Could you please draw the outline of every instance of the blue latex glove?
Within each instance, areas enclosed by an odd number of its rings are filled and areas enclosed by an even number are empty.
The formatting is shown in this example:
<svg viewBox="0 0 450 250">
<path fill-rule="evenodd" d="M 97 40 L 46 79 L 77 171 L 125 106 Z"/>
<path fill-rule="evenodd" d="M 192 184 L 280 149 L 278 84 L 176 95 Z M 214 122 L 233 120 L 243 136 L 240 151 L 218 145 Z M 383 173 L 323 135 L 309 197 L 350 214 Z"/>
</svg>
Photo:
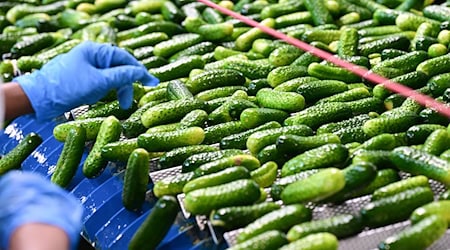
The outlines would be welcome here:
<svg viewBox="0 0 450 250">
<path fill-rule="evenodd" d="M 0 178 L 0 249 L 8 249 L 9 241 L 11 235 L 18 227 L 27 223 L 40 223 L 53 225 L 58 227 L 65 231 L 69 238 L 72 249 L 76 249 L 78 242 L 82 224 L 81 220 L 83 212 L 82 206 L 77 199 L 64 190 L 48 181 L 42 176 L 28 172 L 11 171 Z"/>
<path fill-rule="evenodd" d="M 120 106 L 124 109 L 131 107 L 133 96 L 133 91 L 132 82 L 139 81 L 147 86 L 154 86 L 160 83 L 158 79 L 150 75 L 145 67 L 136 60 L 133 56 L 123 49 L 107 44 L 102 44 L 86 41 L 76 47 L 66 54 L 60 55 L 54 58 L 40 69 L 30 74 L 17 77 L 12 81 L 19 83 L 28 97 L 39 121 L 49 120 L 83 104 L 93 104 L 105 96 L 111 89 L 116 89 Z"/>
</svg>

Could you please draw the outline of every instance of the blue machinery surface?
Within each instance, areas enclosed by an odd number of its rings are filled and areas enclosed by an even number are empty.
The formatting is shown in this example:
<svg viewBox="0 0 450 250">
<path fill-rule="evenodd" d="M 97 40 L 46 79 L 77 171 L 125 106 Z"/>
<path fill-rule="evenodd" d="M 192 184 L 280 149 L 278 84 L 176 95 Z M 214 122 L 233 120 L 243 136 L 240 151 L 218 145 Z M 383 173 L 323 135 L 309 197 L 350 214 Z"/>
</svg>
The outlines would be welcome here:
<svg viewBox="0 0 450 250">
<path fill-rule="evenodd" d="M 82 236 L 97 249 L 128 249 L 128 243 L 136 230 L 150 212 L 156 200 L 149 195 L 145 204 L 140 212 L 132 212 L 125 209 L 122 204 L 121 195 L 123 184 L 123 172 L 120 167 L 110 163 L 105 170 L 98 178 L 88 179 L 83 176 L 80 165 L 75 176 L 67 189 L 71 193 L 80 200 L 84 207 Z M 22 170 L 38 173 L 49 179 L 54 169 L 64 144 L 56 140 L 51 133 L 57 122 L 38 123 L 32 116 L 22 116 L 10 123 L 4 130 L 0 130 L 0 154 L 4 154 L 14 148 L 25 135 L 32 132 L 37 132 L 43 139 L 43 143 L 22 163 Z M 178 249 L 198 250 L 209 249 L 224 249 L 227 244 L 215 245 L 210 237 L 204 232 L 198 230 L 193 220 L 186 220 L 180 213 L 176 221 L 164 239 L 157 248 L 161 250 Z M 86 148 L 82 159 L 81 166 L 88 153 Z M 151 189 L 151 182 L 148 189 Z"/>
</svg>

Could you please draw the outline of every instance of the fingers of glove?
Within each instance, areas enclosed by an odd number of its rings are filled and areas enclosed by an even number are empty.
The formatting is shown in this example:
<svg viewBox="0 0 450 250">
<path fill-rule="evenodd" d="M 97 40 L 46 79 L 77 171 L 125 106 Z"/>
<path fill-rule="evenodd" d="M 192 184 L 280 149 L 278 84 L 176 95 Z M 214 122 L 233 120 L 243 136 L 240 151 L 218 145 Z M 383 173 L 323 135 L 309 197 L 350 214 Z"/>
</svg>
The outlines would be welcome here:
<svg viewBox="0 0 450 250">
<path fill-rule="evenodd" d="M 93 62 L 95 67 L 104 69 L 106 68 L 124 65 L 130 65 L 139 66 L 143 67 L 143 65 L 129 53 L 125 50 L 121 48 L 107 44 L 96 44 L 97 49 L 90 54 L 94 57 Z"/>
<path fill-rule="evenodd" d="M 141 79 L 140 82 L 145 86 L 154 86 L 159 85 L 157 84 L 161 81 L 159 79 L 152 75 L 147 73 L 144 77 L 145 77 L 145 79 Z"/>
<path fill-rule="evenodd" d="M 117 95 L 120 107 L 120 108 L 125 109 L 125 110 L 130 108 L 132 104 L 133 98 L 133 89 L 132 85 L 124 85 L 117 90 Z"/>
<path fill-rule="evenodd" d="M 102 73 L 106 80 L 107 87 L 110 88 L 118 89 L 124 85 L 132 85 L 132 83 L 138 81 L 143 82 L 147 82 L 150 80 L 150 76 L 146 70 L 139 66 L 123 65 L 125 66 L 120 66 L 104 69 L 103 68 Z"/>
</svg>

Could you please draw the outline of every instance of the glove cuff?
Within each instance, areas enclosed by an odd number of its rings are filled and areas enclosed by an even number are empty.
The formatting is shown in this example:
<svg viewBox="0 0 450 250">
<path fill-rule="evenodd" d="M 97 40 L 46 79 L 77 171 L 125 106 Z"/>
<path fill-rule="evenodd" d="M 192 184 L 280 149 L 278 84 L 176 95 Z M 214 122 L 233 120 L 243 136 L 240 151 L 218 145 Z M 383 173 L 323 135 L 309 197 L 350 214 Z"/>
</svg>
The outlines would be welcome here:
<svg viewBox="0 0 450 250">
<path fill-rule="evenodd" d="M 41 122 L 48 121 L 58 116 L 64 113 L 58 112 L 59 108 L 56 107 L 59 106 L 50 100 L 54 100 L 47 91 L 47 89 L 52 83 L 47 80 L 41 73 L 38 69 L 32 73 L 20 76 L 14 78 L 12 82 L 17 82 L 22 88 L 30 101 L 32 107 L 35 112 L 35 115 L 38 121 Z"/>
<path fill-rule="evenodd" d="M 1 248 L 6 250 L 9 245 L 9 240 L 13 232 L 19 227 L 27 223 L 40 223 L 52 225 L 60 228 L 66 233 L 70 241 L 71 249 L 76 249 L 79 239 L 81 228 L 81 220 L 83 209 L 81 205 L 72 195 L 40 176 L 35 174 L 16 171 L 12 171 L 1 178 L 0 183 L 1 190 L 0 195 L 1 201 L 5 202 L 2 206 L 2 211 L 0 211 L 0 223 L 2 226 L 0 233 Z"/>
</svg>

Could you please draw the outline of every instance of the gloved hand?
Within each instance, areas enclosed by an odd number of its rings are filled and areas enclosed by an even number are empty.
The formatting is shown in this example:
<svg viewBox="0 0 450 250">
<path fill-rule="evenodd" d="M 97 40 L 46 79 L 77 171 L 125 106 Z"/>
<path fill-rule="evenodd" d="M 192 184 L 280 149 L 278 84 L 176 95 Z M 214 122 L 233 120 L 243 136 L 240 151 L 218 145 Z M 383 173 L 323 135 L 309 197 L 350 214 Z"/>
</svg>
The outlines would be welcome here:
<svg viewBox="0 0 450 250">
<path fill-rule="evenodd" d="M 27 223 L 40 223 L 54 225 L 65 231 L 70 241 L 71 249 L 76 249 L 82 225 L 81 219 L 83 214 L 83 209 L 81 204 L 73 196 L 54 184 L 50 182 L 43 177 L 29 172 L 11 171 L 0 178 L 0 249 L 8 249 L 10 237 L 17 228 Z"/>
<path fill-rule="evenodd" d="M 28 97 L 35 112 L 37 119 L 41 121 L 49 120 L 58 116 L 69 110 L 84 104 L 93 104 L 102 98 L 112 89 L 116 89 L 120 106 L 125 109 L 129 108 L 132 104 L 133 92 L 132 82 L 139 81 L 147 86 L 154 86 L 158 84 L 159 80 L 149 74 L 145 67 L 136 60 L 131 54 L 120 48 L 107 44 L 102 44 L 86 41 L 76 47 L 66 54 L 60 55 L 54 58 L 40 69 L 30 74 L 17 77 L 12 81 L 19 83 Z"/>
</svg>

